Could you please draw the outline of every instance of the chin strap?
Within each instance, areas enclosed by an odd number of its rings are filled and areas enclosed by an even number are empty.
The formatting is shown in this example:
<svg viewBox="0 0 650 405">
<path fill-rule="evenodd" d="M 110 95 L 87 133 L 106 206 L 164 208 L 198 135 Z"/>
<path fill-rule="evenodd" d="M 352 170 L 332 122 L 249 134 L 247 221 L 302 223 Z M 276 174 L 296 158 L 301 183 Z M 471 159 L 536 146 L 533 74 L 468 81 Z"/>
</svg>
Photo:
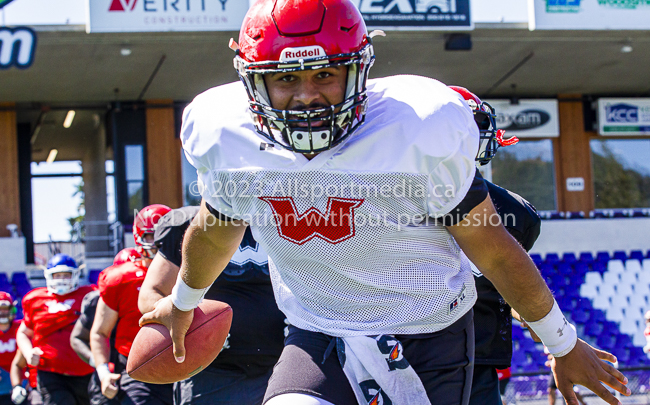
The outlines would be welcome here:
<svg viewBox="0 0 650 405">
<path fill-rule="evenodd" d="M 496 139 L 500 147 L 510 146 L 515 144 L 519 142 L 519 139 L 515 136 L 513 136 L 507 139 L 504 139 L 503 137 L 505 133 L 505 130 L 501 129 L 496 132 Z"/>
</svg>

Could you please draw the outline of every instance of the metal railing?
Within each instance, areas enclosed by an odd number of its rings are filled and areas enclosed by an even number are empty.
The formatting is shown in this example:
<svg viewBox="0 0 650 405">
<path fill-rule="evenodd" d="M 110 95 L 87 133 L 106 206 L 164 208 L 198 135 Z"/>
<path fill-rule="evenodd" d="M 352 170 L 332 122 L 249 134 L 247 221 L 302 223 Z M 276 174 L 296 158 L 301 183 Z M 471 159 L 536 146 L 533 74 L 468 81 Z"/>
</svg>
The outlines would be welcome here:
<svg viewBox="0 0 650 405">
<path fill-rule="evenodd" d="M 533 373 L 519 374 L 513 374 L 506 388 L 505 397 L 505 404 L 545 405 L 549 404 L 548 393 L 548 382 L 551 377 L 550 370 L 544 373 L 532 374 Z M 620 369 L 628 379 L 627 387 L 631 390 L 632 394 L 629 398 L 616 393 L 617 398 L 624 404 L 642 404 L 646 405 L 650 404 L 650 359 L 648 367 L 625 368 L 621 367 Z M 598 397 L 592 392 L 586 388 L 578 386 L 578 391 L 587 405 L 606 403 Z M 561 393 L 557 390 L 556 395 L 556 404 L 564 404 Z"/>
</svg>

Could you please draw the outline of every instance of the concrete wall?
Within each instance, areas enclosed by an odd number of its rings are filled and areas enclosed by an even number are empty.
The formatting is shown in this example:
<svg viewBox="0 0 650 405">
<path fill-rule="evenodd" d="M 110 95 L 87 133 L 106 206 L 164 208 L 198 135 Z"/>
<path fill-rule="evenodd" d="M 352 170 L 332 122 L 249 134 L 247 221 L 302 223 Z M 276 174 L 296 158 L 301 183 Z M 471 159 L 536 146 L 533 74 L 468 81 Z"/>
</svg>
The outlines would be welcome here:
<svg viewBox="0 0 650 405">
<path fill-rule="evenodd" d="M 650 247 L 650 218 L 619 218 L 615 219 L 589 219 L 567 220 L 547 220 L 542 222 L 541 233 L 531 253 L 545 254 L 550 252 L 555 253 L 573 252 L 577 253 L 582 252 L 613 251 L 620 250 L 625 251 L 629 254 L 630 250 L 641 250 L 645 253 Z"/>
</svg>

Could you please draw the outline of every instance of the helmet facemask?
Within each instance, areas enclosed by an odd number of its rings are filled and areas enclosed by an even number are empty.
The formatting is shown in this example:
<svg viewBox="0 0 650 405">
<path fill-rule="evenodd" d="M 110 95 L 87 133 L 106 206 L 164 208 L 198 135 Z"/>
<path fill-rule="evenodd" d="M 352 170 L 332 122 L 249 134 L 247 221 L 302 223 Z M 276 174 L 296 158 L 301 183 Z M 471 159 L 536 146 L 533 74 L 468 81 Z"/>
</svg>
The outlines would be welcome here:
<svg viewBox="0 0 650 405">
<path fill-rule="evenodd" d="M 238 54 L 234 60 L 234 66 L 246 88 L 249 98 L 250 110 L 257 132 L 274 143 L 298 153 L 310 154 L 327 150 L 340 143 L 364 122 L 368 99 L 366 84 L 369 70 L 374 62 L 374 52 L 371 44 L 367 44 L 359 52 L 287 61 L 272 61 L 249 63 Z M 314 70 L 337 66 L 348 66 L 345 97 L 342 102 L 327 108 L 320 108 L 308 110 L 283 110 L 272 108 L 263 75 L 271 73 L 280 73 L 309 70 Z"/>
<path fill-rule="evenodd" d="M 481 105 L 475 106 L 473 100 L 469 100 L 468 102 L 474 113 L 474 119 L 478 126 L 480 134 L 479 149 L 475 160 L 479 166 L 487 165 L 493 157 L 496 155 L 499 145 L 496 138 L 496 114 L 494 108 L 486 102 L 482 102 Z"/>
<path fill-rule="evenodd" d="M 80 269 L 64 265 L 60 265 L 44 270 L 47 288 L 50 293 L 58 295 L 64 295 L 74 291 L 79 287 Z M 54 274 L 65 272 L 72 274 L 69 278 L 54 278 Z"/>
</svg>

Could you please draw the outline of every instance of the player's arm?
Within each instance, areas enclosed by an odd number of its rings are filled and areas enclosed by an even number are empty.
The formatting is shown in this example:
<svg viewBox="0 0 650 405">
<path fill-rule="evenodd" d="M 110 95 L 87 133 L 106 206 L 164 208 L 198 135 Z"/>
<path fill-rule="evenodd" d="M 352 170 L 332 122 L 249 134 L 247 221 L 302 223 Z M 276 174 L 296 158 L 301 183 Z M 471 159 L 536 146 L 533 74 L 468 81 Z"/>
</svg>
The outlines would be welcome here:
<svg viewBox="0 0 650 405">
<path fill-rule="evenodd" d="M 27 396 L 27 391 L 22 386 L 23 375 L 23 371 L 27 365 L 27 361 L 20 350 L 17 350 L 13 360 L 10 367 L 10 379 L 12 387 L 12 392 L 11 397 L 13 404 L 23 404 Z"/>
<path fill-rule="evenodd" d="M 172 289 L 176 282 L 180 267 L 168 260 L 158 252 L 154 258 L 148 269 L 139 293 L 138 302 L 138 308 L 142 314 L 152 311 L 156 302 L 161 299 L 171 294 Z"/>
<path fill-rule="evenodd" d="M 204 200 L 200 209 L 185 234 L 183 241 L 182 253 L 183 259 L 178 278 L 171 295 L 159 301 L 154 310 L 144 315 L 140 321 L 141 325 L 154 322 L 163 324 L 169 329 L 172 339 L 175 358 L 180 362 L 184 361 L 185 354 L 184 339 L 193 318 L 193 308 L 203 295 L 225 268 L 236 251 L 243 237 L 247 225 L 242 221 L 225 218 L 218 218 L 210 212 Z"/>
<path fill-rule="evenodd" d="M 83 361 L 89 364 L 90 366 L 95 367 L 94 361 L 90 346 L 90 330 L 85 327 L 80 319 L 78 319 L 71 333 L 70 338 L 70 344 L 73 349 Z"/>
<path fill-rule="evenodd" d="M 24 355 L 27 360 L 28 364 L 35 366 L 40 362 L 40 357 L 43 353 L 39 347 L 34 348 L 32 344 L 32 340 L 34 336 L 34 331 L 30 328 L 25 325 L 25 322 L 22 322 L 19 327 L 16 337 L 16 341 L 19 349 Z"/>
<path fill-rule="evenodd" d="M 13 360 L 10 367 L 10 378 L 12 387 L 21 385 L 23 378 L 23 371 L 27 366 L 27 362 L 21 351 L 17 350 Z"/>
<path fill-rule="evenodd" d="M 120 377 L 120 375 L 111 373 L 108 368 L 108 363 L 110 359 L 110 345 L 109 341 L 111 333 L 118 320 L 118 312 L 107 306 L 100 296 L 98 302 L 96 312 L 92 327 L 90 331 L 90 345 L 93 358 L 96 365 L 99 378 L 101 382 L 101 386 L 102 394 L 111 400 L 117 394 L 118 388 L 116 382 Z"/>
<path fill-rule="evenodd" d="M 494 285 L 507 302 L 534 328 L 537 321 L 548 318 L 555 302 L 552 295 L 531 259 L 512 236 L 506 230 L 499 221 L 488 220 L 499 217 L 489 197 L 471 210 L 467 218 L 455 225 L 447 227 L 465 254 Z M 554 371 L 559 388 L 569 404 L 578 404 L 572 388 L 574 384 L 580 384 L 590 389 L 610 404 L 619 404 L 618 400 L 602 385 L 600 381 L 626 395 L 630 394 L 628 389 L 623 385 L 627 380 L 617 369 L 601 360 L 616 362 L 614 355 L 594 349 L 579 338 L 574 347 L 567 354 L 555 358 Z M 543 340 L 550 340 L 544 334 L 538 333 Z"/>
</svg>

